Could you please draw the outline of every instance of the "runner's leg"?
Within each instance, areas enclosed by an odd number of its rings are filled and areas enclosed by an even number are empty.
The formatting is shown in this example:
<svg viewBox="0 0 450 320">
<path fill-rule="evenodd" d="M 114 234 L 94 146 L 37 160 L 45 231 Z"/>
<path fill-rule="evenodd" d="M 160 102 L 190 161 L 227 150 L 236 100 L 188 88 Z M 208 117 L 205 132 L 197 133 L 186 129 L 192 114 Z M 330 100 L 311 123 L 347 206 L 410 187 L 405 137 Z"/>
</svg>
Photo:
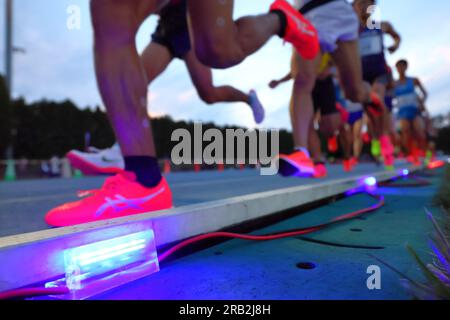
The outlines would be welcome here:
<svg viewBox="0 0 450 320">
<path fill-rule="evenodd" d="M 315 84 L 317 72 L 317 67 L 321 58 L 319 54 L 314 60 L 306 60 L 301 57 L 294 51 L 291 70 L 294 76 L 294 81 L 292 97 L 291 96 L 290 113 L 292 118 L 294 147 L 299 148 L 307 148 L 308 146 L 309 134 L 310 126 L 312 122 L 314 113 L 313 108 L 312 92 Z"/>
<path fill-rule="evenodd" d="M 363 119 L 359 119 L 361 120 L 356 121 L 354 125 L 353 126 L 353 154 L 354 158 L 359 159 L 362 151 L 363 146 L 362 133 Z"/>
<path fill-rule="evenodd" d="M 367 103 L 370 99 L 370 87 L 366 84 L 364 84 L 362 77 L 362 69 L 361 60 L 359 52 L 359 45 L 358 41 L 346 41 L 348 42 L 339 41 L 337 50 L 331 54 L 338 68 L 342 87 L 345 93 L 346 98 L 354 102 Z"/>
<path fill-rule="evenodd" d="M 219 102 L 240 102 L 249 103 L 249 96 L 241 91 L 231 86 L 221 86 L 215 87 L 213 83 L 213 78 L 211 69 L 202 64 L 197 58 L 193 50 L 191 50 L 184 58 L 188 70 L 193 83 L 196 88 L 201 99 L 208 104 L 213 104 Z"/>
<path fill-rule="evenodd" d="M 149 120 L 147 114 L 147 80 L 135 44 L 135 37 L 139 27 L 146 17 L 167 1 L 158 0 L 137 0 L 132 2 L 124 0 L 91 0 L 91 9 L 94 32 L 95 64 L 98 86 L 109 117 L 124 156 L 148 156 L 155 157 L 156 153 Z"/>
<path fill-rule="evenodd" d="M 151 42 L 146 48 L 141 55 L 142 63 L 144 67 L 148 83 L 151 84 L 157 77 L 163 73 L 171 62 L 173 58 L 170 52 L 166 47 L 155 42 Z"/>
</svg>

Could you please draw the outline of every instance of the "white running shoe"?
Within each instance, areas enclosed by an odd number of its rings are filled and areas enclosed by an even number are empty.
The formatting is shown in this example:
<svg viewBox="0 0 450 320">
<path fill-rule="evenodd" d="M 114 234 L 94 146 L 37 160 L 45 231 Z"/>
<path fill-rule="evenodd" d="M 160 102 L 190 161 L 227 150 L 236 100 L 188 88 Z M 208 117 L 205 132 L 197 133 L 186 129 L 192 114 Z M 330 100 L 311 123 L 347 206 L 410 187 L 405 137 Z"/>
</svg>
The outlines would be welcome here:
<svg viewBox="0 0 450 320">
<path fill-rule="evenodd" d="M 251 90 L 249 93 L 250 101 L 249 103 L 252 109 L 254 118 L 256 123 L 259 124 L 263 122 L 265 117 L 265 111 L 259 99 L 255 90 Z"/>
<path fill-rule="evenodd" d="M 113 147 L 103 150 L 95 150 L 98 152 L 90 152 L 88 153 L 75 150 L 70 151 L 66 156 L 73 167 L 81 171 L 85 175 L 102 175 L 107 174 L 111 175 L 119 173 L 124 170 L 124 160 L 119 145 L 115 144 Z"/>
</svg>

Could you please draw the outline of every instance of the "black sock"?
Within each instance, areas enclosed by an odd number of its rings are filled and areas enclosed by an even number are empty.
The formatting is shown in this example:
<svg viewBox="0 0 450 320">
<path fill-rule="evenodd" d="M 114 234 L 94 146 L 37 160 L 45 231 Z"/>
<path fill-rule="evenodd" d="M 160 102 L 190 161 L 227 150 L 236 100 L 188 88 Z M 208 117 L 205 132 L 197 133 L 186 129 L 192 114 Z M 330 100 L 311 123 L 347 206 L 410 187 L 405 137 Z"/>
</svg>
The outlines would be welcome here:
<svg viewBox="0 0 450 320">
<path fill-rule="evenodd" d="M 155 157 L 143 156 L 124 156 L 125 164 L 125 170 L 135 173 L 139 183 L 148 188 L 154 187 L 158 185 L 162 178 L 160 170 L 157 159 Z"/>
<path fill-rule="evenodd" d="M 278 34 L 278 35 L 280 38 L 284 38 L 287 25 L 287 19 L 284 13 L 280 10 L 274 10 L 270 12 L 278 16 L 280 23 L 280 30 Z"/>
</svg>

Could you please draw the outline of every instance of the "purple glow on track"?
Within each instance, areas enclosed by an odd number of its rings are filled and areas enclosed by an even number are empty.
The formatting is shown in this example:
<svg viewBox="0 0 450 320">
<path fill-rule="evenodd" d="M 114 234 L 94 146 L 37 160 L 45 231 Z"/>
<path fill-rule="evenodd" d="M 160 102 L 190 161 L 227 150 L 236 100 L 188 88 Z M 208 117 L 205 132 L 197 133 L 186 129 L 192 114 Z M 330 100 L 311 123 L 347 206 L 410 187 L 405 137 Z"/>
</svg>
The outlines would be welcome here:
<svg viewBox="0 0 450 320">
<path fill-rule="evenodd" d="M 375 187 L 376 187 L 377 183 L 377 181 L 375 177 L 369 177 L 365 179 L 364 182 L 365 185 L 370 188 Z"/>
</svg>

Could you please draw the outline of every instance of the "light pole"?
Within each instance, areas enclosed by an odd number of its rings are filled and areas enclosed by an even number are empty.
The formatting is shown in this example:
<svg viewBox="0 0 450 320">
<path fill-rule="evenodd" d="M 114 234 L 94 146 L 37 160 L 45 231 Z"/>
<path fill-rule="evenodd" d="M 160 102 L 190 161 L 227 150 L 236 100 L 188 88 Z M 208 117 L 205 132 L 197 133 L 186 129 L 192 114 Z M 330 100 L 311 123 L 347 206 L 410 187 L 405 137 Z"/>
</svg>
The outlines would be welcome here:
<svg viewBox="0 0 450 320">
<path fill-rule="evenodd" d="M 5 29 L 5 63 L 6 83 L 9 97 L 10 101 L 12 97 L 12 86 L 13 82 L 12 77 L 12 69 L 13 49 L 12 45 L 13 29 L 13 0 L 6 0 L 5 7 L 5 20 L 6 24 Z M 7 147 L 5 156 L 8 161 L 5 179 L 8 180 L 15 180 L 15 169 L 13 160 L 14 154 L 13 147 L 13 143 L 9 143 L 11 144 Z M 11 137 L 13 137 L 15 132 L 13 128 L 11 131 Z"/>
<path fill-rule="evenodd" d="M 13 23 L 13 0 L 6 0 L 6 4 L 5 13 L 6 17 L 5 22 L 6 20 L 5 37 L 5 66 L 6 80 L 10 96 L 11 96 L 12 92 L 12 69 L 13 49 L 12 45 Z"/>
</svg>

